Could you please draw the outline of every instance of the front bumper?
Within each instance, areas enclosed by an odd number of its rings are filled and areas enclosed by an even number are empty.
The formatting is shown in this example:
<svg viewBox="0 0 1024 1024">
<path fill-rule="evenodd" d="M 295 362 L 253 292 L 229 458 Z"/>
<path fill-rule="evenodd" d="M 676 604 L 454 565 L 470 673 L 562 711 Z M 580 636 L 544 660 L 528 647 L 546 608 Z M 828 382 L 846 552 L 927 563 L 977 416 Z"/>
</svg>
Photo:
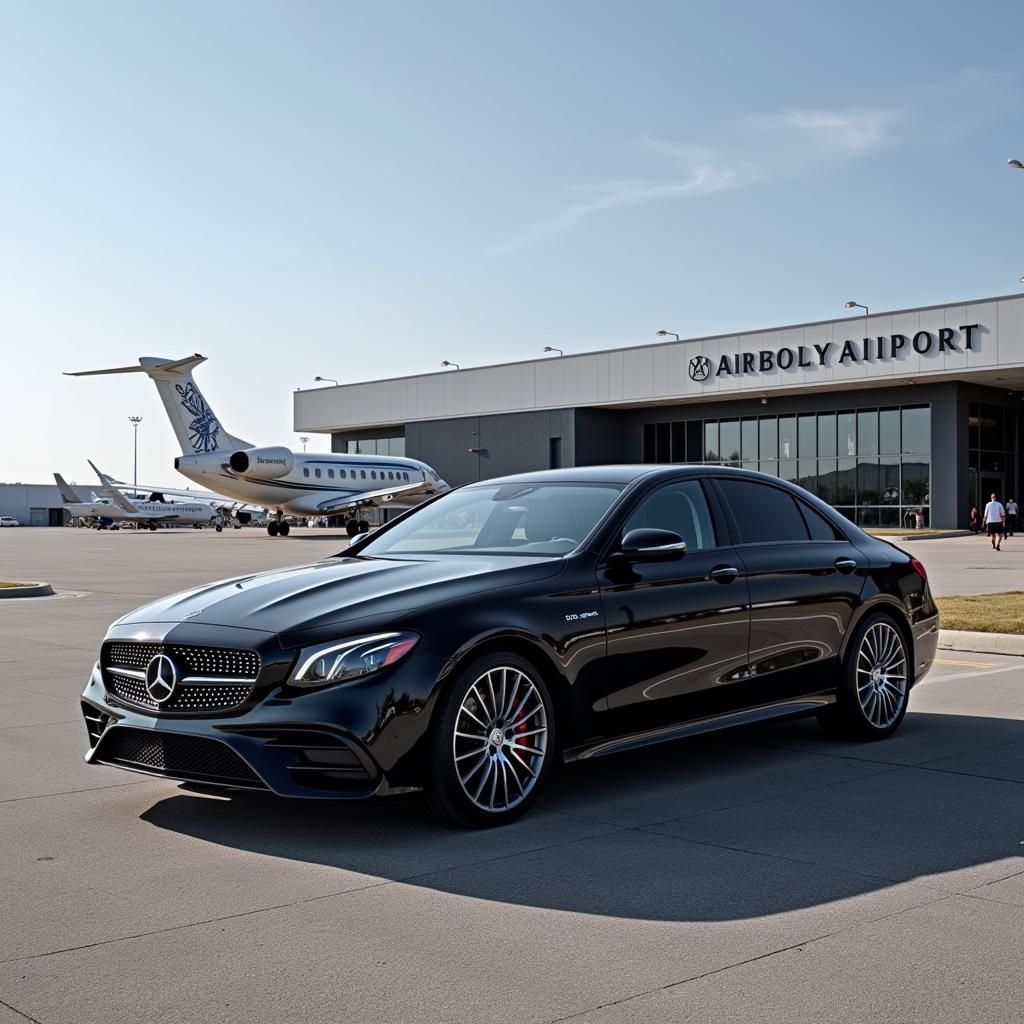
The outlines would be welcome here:
<svg viewBox="0 0 1024 1024">
<path fill-rule="evenodd" d="M 110 765 L 150 775 L 223 788 L 268 791 L 280 796 L 320 799 L 350 799 L 418 788 L 422 785 L 422 752 L 441 660 L 414 653 L 393 669 L 350 683 L 297 695 L 276 687 L 236 713 L 209 715 L 156 715 L 130 706 L 107 692 L 99 665 L 94 668 L 81 699 L 89 740 L 86 763 Z"/>
</svg>

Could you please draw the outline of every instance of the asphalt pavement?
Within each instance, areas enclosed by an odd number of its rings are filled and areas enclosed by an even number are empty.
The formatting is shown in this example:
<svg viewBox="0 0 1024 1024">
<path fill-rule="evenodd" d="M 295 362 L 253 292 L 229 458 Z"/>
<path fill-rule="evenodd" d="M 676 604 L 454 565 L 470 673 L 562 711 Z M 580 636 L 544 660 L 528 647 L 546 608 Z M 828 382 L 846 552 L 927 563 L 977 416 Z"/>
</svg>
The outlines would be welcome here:
<svg viewBox="0 0 1024 1024">
<path fill-rule="evenodd" d="M 633 1022 L 1020 1022 L 1024 993 L 1024 659 L 947 652 L 915 693 L 899 735 L 872 746 L 830 742 L 808 720 L 750 728 L 564 768 L 530 814 L 503 830 L 467 832 L 434 822 L 418 796 L 352 804 L 290 803 L 263 796 L 213 797 L 82 761 L 86 738 L 77 701 L 107 623 L 147 598 L 208 579 L 316 558 L 344 547 L 344 539 L 313 530 L 275 541 L 258 532 L 101 534 L 68 530 L 0 530 L 0 578 L 48 578 L 62 596 L 0 603 L 0 1022 L 236 1022 Z M 992 574 L 981 539 L 915 543 L 936 582 L 947 575 L 942 545 L 964 544 L 959 580 L 968 562 Z"/>
</svg>

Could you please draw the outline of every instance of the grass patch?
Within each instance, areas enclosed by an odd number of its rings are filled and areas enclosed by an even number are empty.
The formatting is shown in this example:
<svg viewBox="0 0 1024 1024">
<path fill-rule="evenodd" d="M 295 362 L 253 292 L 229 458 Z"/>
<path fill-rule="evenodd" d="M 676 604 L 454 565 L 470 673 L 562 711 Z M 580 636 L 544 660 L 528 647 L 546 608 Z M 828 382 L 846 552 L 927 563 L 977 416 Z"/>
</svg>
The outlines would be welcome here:
<svg viewBox="0 0 1024 1024">
<path fill-rule="evenodd" d="M 935 598 L 940 611 L 940 627 L 946 629 L 1001 633 L 1024 634 L 1024 592 L 1016 591 L 996 594 L 952 596 Z"/>
<path fill-rule="evenodd" d="M 0 581 L 0 588 L 13 588 L 34 586 L 37 584 L 31 583 L 5 581 Z"/>
</svg>

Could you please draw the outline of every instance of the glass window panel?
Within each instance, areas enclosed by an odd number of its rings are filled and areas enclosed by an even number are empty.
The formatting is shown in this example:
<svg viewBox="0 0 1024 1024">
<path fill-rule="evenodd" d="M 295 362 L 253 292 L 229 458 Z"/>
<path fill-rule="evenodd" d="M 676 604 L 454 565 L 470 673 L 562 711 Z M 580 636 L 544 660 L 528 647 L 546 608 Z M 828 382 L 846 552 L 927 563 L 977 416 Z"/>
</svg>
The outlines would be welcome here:
<svg viewBox="0 0 1024 1024">
<path fill-rule="evenodd" d="M 865 527 L 875 527 L 879 526 L 879 509 L 870 507 L 857 507 L 856 522 L 858 526 Z"/>
<path fill-rule="evenodd" d="M 782 489 L 766 484 L 742 480 L 722 479 L 720 485 L 738 526 L 741 543 L 760 543 L 786 541 L 806 541 L 809 535 L 806 526 L 795 501 L 792 496 Z"/>
<path fill-rule="evenodd" d="M 779 476 L 779 463 L 775 460 L 761 460 L 759 464 L 760 472 L 774 476 Z"/>
<path fill-rule="evenodd" d="M 770 459 L 776 459 L 778 455 L 778 425 L 776 417 L 764 417 L 759 420 L 759 452 L 761 460 Z"/>
<path fill-rule="evenodd" d="M 818 455 L 827 457 L 836 455 L 836 413 L 818 415 Z"/>
<path fill-rule="evenodd" d="M 652 463 L 656 461 L 656 429 L 655 424 L 648 423 L 644 425 L 643 436 L 643 461 L 646 463 Z"/>
<path fill-rule="evenodd" d="M 778 464 L 779 468 L 778 474 L 781 479 L 794 483 L 798 482 L 797 463 L 794 458 L 789 460 L 780 460 Z"/>
<path fill-rule="evenodd" d="M 670 442 L 670 423 L 657 423 L 656 442 L 656 461 L 659 463 L 667 463 L 671 461 Z"/>
<path fill-rule="evenodd" d="M 856 414 L 852 412 L 837 413 L 838 455 L 843 456 L 853 456 L 857 454 L 856 433 Z"/>
<path fill-rule="evenodd" d="M 404 457 L 405 453 L 405 436 L 390 439 L 389 444 L 389 451 L 392 456 Z"/>
<path fill-rule="evenodd" d="M 799 502 L 799 506 L 803 515 L 812 540 L 819 541 L 833 541 L 841 539 L 831 524 L 825 517 L 805 503 Z"/>
<path fill-rule="evenodd" d="M 795 459 L 797 454 L 796 439 L 796 416 L 784 416 L 779 418 L 779 440 L 778 451 L 780 459 Z"/>
<path fill-rule="evenodd" d="M 740 425 L 738 420 L 722 420 L 720 424 L 720 460 L 727 463 L 738 463 L 740 459 Z"/>
<path fill-rule="evenodd" d="M 818 477 L 816 495 L 824 501 L 833 505 L 837 499 L 837 460 L 833 458 L 818 459 Z"/>
<path fill-rule="evenodd" d="M 743 460 L 740 464 L 743 469 L 754 471 L 758 471 L 758 462 L 754 460 Z"/>
<path fill-rule="evenodd" d="M 879 510 L 879 526 L 885 528 L 898 528 L 900 525 L 900 511 L 898 507 L 884 507 Z"/>
<path fill-rule="evenodd" d="M 900 458 L 891 456 L 881 458 L 879 472 L 880 503 L 887 506 L 894 506 L 900 504 Z"/>
<path fill-rule="evenodd" d="M 1003 450 L 1004 428 L 1002 415 L 1003 409 L 989 405 L 981 405 L 981 439 L 980 446 L 982 450 L 999 451 Z"/>
<path fill-rule="evenodd" d="M 758 424 L 756 419 L 745 419 L 741 421 L 741 455 L 744 460 L 756 460 L 758 456 Z"/>
<path fill-rule="evenodd" d="M 817 439 L 816 416 L 812 414 L 798 416 L 798 454 L 801 459 L 817 457 Z"/>
<path fill-rule="evenodd" d="M 928 505 L 930 501 L 929 484 L 929 463 L 918 460 L 904 458 L 902 465 L 902 504 L 914 506 Z"/>
<path fill-rule="evenodd" d="M 857 484 L 857 504 L 867 504 L 876 505 L 880 503 L 879 473 L 879 462 L 877 458 L 869 458 L 859 457 L 858 461 Z"/>
<path fill-rule="evenodd" d="M 703 425 L 701 420 L 694 420 L 686 422 L 686 462 L 697 463 L 703 461 L 702 441 L 703 437 Z"/>
<path fill-rule="evenodd" d="M 856 459 L 847 457 L 837 459 L 837 487 L 836 504 L 841 505 L 853 505 L 856 500 Z"/>
<path fill-rule="evenodd" d="M 930 408 L 926 407 L 902 408 L 902 454 L 930 454 Z"/>
<path fill-rule="evenodd" d="M 1009 409 L 1004 409 L 1004 425 L 1005 429 L 1004 444 L 1004 450 L 1008 452 L 1014 451 L 1016 447 L 1017 421 L 1017 414 L 1015 410 Z"/>
<path fill-rule="evenodd" d="M 685 430 L 686 424 L 682 422 L 673 422 L 671 425 L 671 461 L 674 463 L 681 463 L 686 462 L 686 449 Z"/>
<path fill-rule="evenodd" d="M 856 515 L 856 510 L 851 507 L 838 507 L 834 509 L 840 514 L 853 523 Z"/>
<path fill-rule="evenodd" d="M 900 411 L 896 409 L 884 409 L 879 412 L 879 450 L 882 455 L 895 454 L 900 454 L 901 450 L 900 427 Z"/>
<path fill-rule="evenodd" d="M 813 459 L 805 459 L 801 458 L 798 462 L 798 482 L 800 486 L 812 493 L 816 493 L 817 483 L 817 460 Z"/>
<path fill-rule="evenodd" d="M 687 545 L 688 551 L 713 548 L 716 544 L 711 515 L 704 492 L 699 482 L 694 479 L 668 484 L 658 489 L 642 500 L 640 505 L 632 512 L 623 528 L 623 534 L 637 528 L 653 528 L 669 530 L 680 535 Z"/>
<path fill-rule="evenodd" d="M 704 428 L 704 460 L 713 462 L 719 460 L 719 426 L 718 421 L 705 421 Z"/>
<path fill-rule="evenodd" d="M 969 431 L 969 447 L 975 449 L 980 448 L 980 412 L 978 404 L 973 402 L 969 404 L 969 415 L 968 419 Z"/>
<path fill-rule="evenodd" d="M 858 440 L 857 455 L 878 455 L 879 449 L 878 426 L 878 414 L 876 410 L 867 410 L 858 412 L 857 420 Z"/>
</svg>

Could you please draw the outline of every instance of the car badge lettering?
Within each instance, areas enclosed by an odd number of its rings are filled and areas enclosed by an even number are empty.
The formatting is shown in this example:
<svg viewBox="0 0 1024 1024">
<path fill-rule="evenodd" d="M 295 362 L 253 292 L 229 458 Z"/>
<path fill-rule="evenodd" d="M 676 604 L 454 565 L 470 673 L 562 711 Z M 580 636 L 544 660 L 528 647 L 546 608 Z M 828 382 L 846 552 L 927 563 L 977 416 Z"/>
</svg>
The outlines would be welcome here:
<svg viewBox="0 0 1024 1024">
<path fill-rule="evenodd" d="M 152 700 L 158 704 L 163 704 L 170 700 L 176 691 L 178 680 L 178 673 L 176 665 L 171 658 L 164 654 L 158 654 L 153 657 L 147 665 L 145 672 L 145 684 L 147 693 Z"/>
</svg>

